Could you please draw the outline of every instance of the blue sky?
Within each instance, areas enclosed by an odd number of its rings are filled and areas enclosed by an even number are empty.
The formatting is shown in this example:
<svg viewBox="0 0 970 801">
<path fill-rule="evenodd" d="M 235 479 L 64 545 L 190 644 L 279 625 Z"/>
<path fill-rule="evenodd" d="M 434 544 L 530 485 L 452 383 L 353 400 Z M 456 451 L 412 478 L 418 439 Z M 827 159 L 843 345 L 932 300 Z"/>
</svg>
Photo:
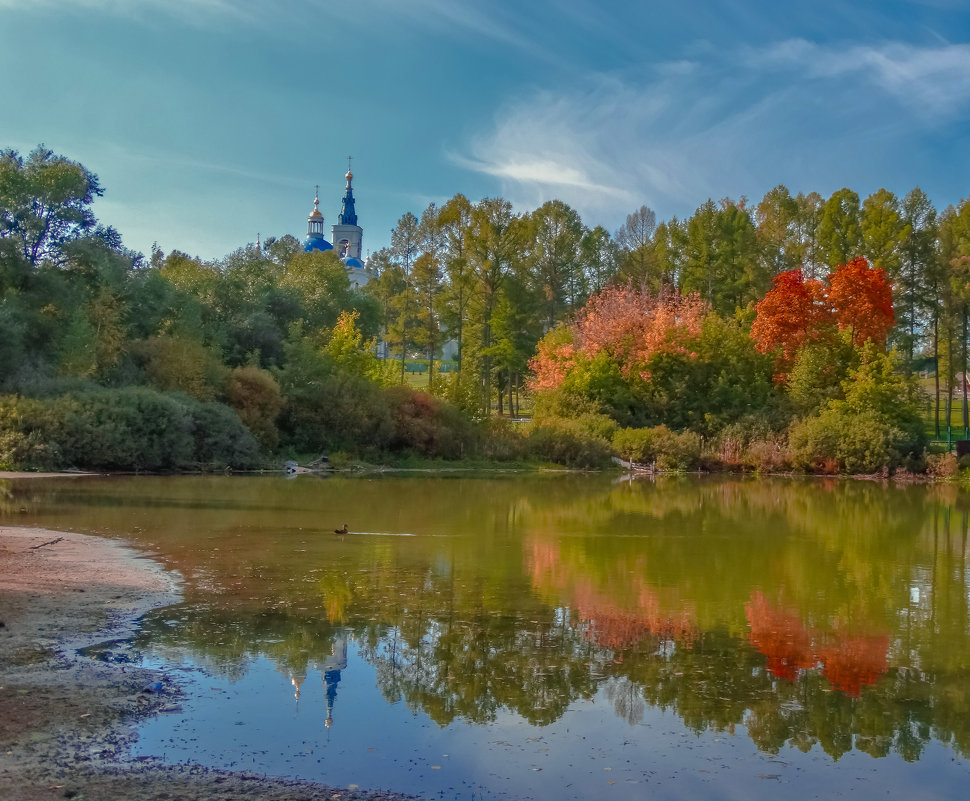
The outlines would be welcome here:
<svg viewBox="0 0 970 801">
<path fill-rule="evenodd" d="M 633 2 L 559 0 L 0 0 L 0 73 L 6 77 L 0 109 L 0 145 L 27 152 L 40 142 L 97 172 L 106 191 L 95 207 L 100 220 L 118 227 L 127 246 L 147 252 L 152 243 L 215 259 L 261 235 L 304 234 L 316 183 L 328 231 L 338 212 L 348 155 L 354 155 L 355 191 L 366 251 L 384 246 L 398 217 L 462 192 L 472 200 L 502 194 L 522 212 L 556 197 L 577 208 L 588 226 L 600 224 L 613 231 L 642 203 L 656 210 L 659 219 L 688 215 L 706 199 L 745 195 L 755 202 L 775 184 L 826 195 L 845 185 L 865 196 L 883 185 L 901 195 L 919 184 L 940 208 L 970 195 L 970 4 L 967 0 L 796 0 Z"/>
</svg>

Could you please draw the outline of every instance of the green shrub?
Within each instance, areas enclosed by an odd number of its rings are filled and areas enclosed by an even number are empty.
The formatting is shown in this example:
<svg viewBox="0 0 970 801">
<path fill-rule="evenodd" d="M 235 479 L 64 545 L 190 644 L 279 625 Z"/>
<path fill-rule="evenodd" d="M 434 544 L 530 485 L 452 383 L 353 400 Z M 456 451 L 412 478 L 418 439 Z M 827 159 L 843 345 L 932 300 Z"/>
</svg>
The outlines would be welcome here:
<svg viewBox="0 0 970 801">
<path fill-rule="evenodd" d="M 226 388 L 226 398 L 246 426 L 267 451 L 273 451 L 278 444 L 279 436 L 276 421 L 283 405 L 283 399 L 279 385 L 271 373 L 257 367 L 245 366 L 236 368 L 231 372 Z"/>
<path fill-rule="evenodd" d="M 550 420 L 532 428 L 527 436 L 526 448 L 529 456 L 568 467 L 585 469 L 600 468 L 609 465 L 612 453 L 609 443 L 605 440 L 590 436 L 579 430 L 567 420 L 556 424 Z"/>
<path fill-rule="evenodd" d="M 859 351 L 860 363 L 841 384 L 845 400 L 830 400 L 818 414 L 792 424 L 788 433 L 792 461 L 797 467 L 828 470 L 827 463 L 835 462 L 841 471 L 852 473 L 872 473 L 884 468 L 892 470 L 905 463 L 915 465 L 920 462 L 925 440 L 920 412 L 924 398 L 915 377 L 899 373 L 896 353 L 877 353 L 870 342 Z"/>
<path fill-rule="evenodd" d="M 690 431 L 677 433 L 662 425 L 657 427 L 635 429 L 629 428 L 617 430 L 613 438 L 613 447 L 628 461 L 645 464 L 654 464 L 659 470 L 674 471 L 682 471 L 695 469 L 700 465 L 702 440 L 700 436 Z"/>
<path fill-rule="evenodd" d="M 118 390 L 100 390 L 52 398 L 34 399 L 7 396 L 0 401 L 0 459 L 12 466 L 37 469 L 73 467 L 98 470 L 162 470 L 189 469 L 214 464 L 239 468 L 252 466 L 258 459 L 258 445 L 233 411 L 220 404 L 197 402 L 185 396 L 168 395 L 146 388 L 127 388 Z"/>
<path fill-rule="evenodd" d="M 794 465 L 803 469 L 828 472 L 826 463 L 834 460 L 841 471 L 849 473 L 873 473 L 885 468 L 892 470 L 902 463 L 905 455 L 912 453 L 917 444 L 911 435 L 894 426 L 876 411 L 854 412 L 843 406 L 825 409 L 820 415 L 793 423 L 789 433 L 790 456 Z"/>
<path fill-rule="evenodd" d="M 612 438 L 613 447 L 623 459 L 630 462 L 642 464 L 651 464 L 655 462 L 657 454 L 654 429 L 650 428 L 622 428 L 615 431 Z"/>
</svg>

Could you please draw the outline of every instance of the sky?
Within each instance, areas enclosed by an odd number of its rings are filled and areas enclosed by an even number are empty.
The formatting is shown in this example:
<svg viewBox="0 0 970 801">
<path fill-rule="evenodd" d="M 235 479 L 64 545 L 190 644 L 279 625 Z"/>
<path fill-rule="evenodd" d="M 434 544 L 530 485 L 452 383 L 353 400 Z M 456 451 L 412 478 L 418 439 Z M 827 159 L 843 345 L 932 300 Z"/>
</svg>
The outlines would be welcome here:
<svg viewBox="0 0 970 801">
<path fill-rule="evenodd" d="M 349 155 L 365 253 L 387 245 L 397 219 L 463 192 L 471 201 L 500 194 L 522 213 L 557 198 L 577 209 L 586 225 L 616 230 L 642 204 L 655 210 L 658 220 L 688 216 L 707 199 L 747 197 L 754 203 L 777 184 L 826 196 L 846 185 L 864 197 L 882 186 L 902 195 L 919 185 L 940 209 L 970 194 L 970 0 L 674 0 L 663 2 L 621 0 L 0 0 L 0 147 L 27 153 L 40 143 L 96 172 L 105 191 L 94 207 L 100 221 L 118 228 L 126 246 L 148 253 L 153 244 L 214 260 L 257 239 L 290 234 L 303 238 L 317 183 L 327 231 L 339 212 Z"/>
</svg>

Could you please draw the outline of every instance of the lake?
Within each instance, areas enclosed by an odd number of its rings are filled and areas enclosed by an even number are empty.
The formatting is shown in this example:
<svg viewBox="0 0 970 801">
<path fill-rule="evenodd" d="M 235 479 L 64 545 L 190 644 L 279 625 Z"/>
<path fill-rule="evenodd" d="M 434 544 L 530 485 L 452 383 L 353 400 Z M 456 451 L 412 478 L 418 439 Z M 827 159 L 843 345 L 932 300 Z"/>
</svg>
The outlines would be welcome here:
<svg viewBox="0 0 970 801">
<path fill-rule="evenodd" d="M 124 538 L 184 577 L 184 603 L 150 613 L 134 640 L 93 649 L 102 658 L 142 662 L 168 670 L 187 691 L 182 710 L 141 723 L 136 753 L 364 788 L 388 788 L 432 798 L 489 799 L 651 798 L 904 797 L 963 799 L 970 779 L 970 566 L 967 556 L 970 494 L 951 486 L 897 486 L 846 480 L 675 476 L 629 480 L 598 474 L 456 474 L 349 477 L 91 477 L 0 481 L 0 521 Z"/>
</svg>

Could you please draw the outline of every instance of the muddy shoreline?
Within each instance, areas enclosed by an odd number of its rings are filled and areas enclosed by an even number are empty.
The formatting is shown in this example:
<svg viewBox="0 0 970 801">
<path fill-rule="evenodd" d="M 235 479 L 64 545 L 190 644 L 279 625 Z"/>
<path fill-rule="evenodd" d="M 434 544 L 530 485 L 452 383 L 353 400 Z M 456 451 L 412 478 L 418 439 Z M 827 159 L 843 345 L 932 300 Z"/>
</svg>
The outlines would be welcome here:
<svg viewBox="0 0 970 801">
<path fill-rule="evenodd" d="M 145 612 L 175 602 L 180 595 L 177 580 L 155 563 L 118 542 L 85 535 L 37 528 L 0 527 L 0 797 L 8 801 L 36 801 L 62 798 L 155 801 L 178 799 L 264 799 L 268 801 L 379 801 L 400 801 L 414 797 L 391 792 L 368 792 L 246 773 L 215 770 L 192 764 L 164 765 L 158 758 L 132 759 L 131 746 L 137 736 L 134 724 L 145 717 L 179 709 L 181 694 L 177 681 L 166 672 L 102 662 L 77 653 L 86 646 L 130 635 Z"/>
</svg>

